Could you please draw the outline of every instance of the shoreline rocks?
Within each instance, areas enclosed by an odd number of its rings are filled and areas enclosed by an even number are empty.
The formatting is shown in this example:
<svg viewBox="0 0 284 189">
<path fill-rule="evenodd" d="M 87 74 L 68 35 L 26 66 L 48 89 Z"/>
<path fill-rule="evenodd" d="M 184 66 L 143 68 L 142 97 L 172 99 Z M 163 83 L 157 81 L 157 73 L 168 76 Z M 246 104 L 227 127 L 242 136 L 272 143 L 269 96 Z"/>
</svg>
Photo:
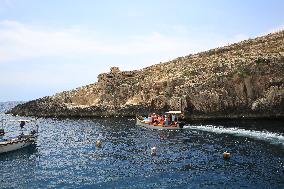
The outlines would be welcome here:
<svg viewBox="0 0 284 189">
<path fill-rule="evenodd" d="M 134 116 L 139 113 L 145 115 L 151 112 L 161 112 L 169 110 L 184 110 L 187 119 L 229 119 L 252 118 L 284 118 L 284 31 L 275 33 L 223 47 L 175 59 L 171 61 L 154 65 L 140 70 L 128 71 L 120 71 L 118 67 L 112 67 L 109 73 L 98 74 L 98 82 L 69 91 L 65 91 L 51 96 L 38 99 L 17 106 L 7 112 L 16 115 L 46 117 L 97 117 Z"/>
</svg>

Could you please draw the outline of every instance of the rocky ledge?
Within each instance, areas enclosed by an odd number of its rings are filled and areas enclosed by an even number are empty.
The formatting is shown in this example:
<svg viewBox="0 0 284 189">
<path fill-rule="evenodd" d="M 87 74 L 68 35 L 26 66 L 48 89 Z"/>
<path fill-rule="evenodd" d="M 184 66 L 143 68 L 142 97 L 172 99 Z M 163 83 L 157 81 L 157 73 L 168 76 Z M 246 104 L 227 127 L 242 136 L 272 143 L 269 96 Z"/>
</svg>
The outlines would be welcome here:
<svg viewBox="0 0 284 189">
<path fill-rule="evenodd" d="M 154 65 L 140 70 L 130 71 L 121 71 L 116 67 L 111 68 L 109 73 L 100 74 L 96 83 L 81 87 L 70 91 L 66 91 L 18 105 L 6 113 L 27 116 L 52 117 L 86 117 L 109 116 L 134 116 L 138 114 L 146 114 L 153 111 L 159 112 L 167 110 L 183 110 L 187 118 L 194 119 L 237 118 L 284 118 L 284 30 L 264 36 L 247 40 L 227 46 L 192 55 L 177 58 L 171 61 Z"/>
</svg>

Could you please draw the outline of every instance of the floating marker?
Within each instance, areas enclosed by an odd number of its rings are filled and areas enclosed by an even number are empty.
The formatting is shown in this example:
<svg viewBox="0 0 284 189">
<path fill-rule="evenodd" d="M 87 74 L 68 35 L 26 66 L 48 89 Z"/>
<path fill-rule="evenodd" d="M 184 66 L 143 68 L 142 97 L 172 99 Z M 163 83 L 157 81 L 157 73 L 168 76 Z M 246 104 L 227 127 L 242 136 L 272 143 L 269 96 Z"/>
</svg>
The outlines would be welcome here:
<svg viewBox="0 0 284 189">
<path fill-rule="evenodd" d="M 154 156 L 157 154 L 157 148 L 156 147 L 152 147 L 151 150 L 151 155 Z"/>
<path fill-rule="evenodd" d="M 96 141 L 96 146 L 99 148 L 103 147 L 102 146 L 102 142 L 99 140 Z"/>
<path fill-rule="evenodd" d="M 223 157 L 224 159 L 228 159 L 232 156 L 231 155 L 230 153 L 226 151 L 226 152 L 223 153 Z"/>
</svg>

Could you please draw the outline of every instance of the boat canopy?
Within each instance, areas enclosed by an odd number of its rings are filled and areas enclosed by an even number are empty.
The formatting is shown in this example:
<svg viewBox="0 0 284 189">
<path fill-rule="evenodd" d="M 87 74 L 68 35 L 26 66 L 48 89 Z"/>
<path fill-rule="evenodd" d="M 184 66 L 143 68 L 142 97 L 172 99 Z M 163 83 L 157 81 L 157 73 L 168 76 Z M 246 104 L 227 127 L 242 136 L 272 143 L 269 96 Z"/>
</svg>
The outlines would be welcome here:
<svg viewBox="0 0 284 189">
<path fill-rule="evenodd" d="M 11 122 L 27 122 L 25 123 L 36 121 L 35 119 L 30 119 L 32 120 L 8 120 Z"/>
<path fill-rule="evenodd" d="M 164 113 L 168 114 L 181 114 L 183 112 L 179 111 L 169 111 Z"/>
</svg>

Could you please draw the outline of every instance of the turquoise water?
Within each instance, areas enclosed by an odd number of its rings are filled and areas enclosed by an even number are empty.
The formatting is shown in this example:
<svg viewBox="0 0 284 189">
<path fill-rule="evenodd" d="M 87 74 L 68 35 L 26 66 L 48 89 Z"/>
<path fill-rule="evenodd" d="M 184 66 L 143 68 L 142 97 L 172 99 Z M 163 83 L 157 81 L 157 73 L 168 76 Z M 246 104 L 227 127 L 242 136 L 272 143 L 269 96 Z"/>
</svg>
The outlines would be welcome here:
<svg viewBox="0 0 284 189">
<path fill-rule="evenodd" d="M 153 131 L 135 126 L 135 120 L 126 118 L 118 119 L 41 119 L 38 140 L 36 145 L 14 152 L 0 155 L 1 188 L 284 188 L 284 130 L 283 121 L 242 121 L 206 123 L 198 123 L 192 124 L 182 131 Z M 17 134 L 18 127 L 10 123 L 5 129 L 10 135 Z M 231 152 L 232 156 L 229 160 L 224 160 L 221 154 L 225 151 Z M 157 146 L 157 156 L 151 156 L 150 151 L 153 146 Z M 1 104 L 0 108 L 2 112 L 14 104 Z M 13 119 L 21 119 L 9 115 L 1 114 L 0 118 Z M 103 142 L 102 148 L 98 148 L 95 144 L 96 139 Z"/>
</svg>

